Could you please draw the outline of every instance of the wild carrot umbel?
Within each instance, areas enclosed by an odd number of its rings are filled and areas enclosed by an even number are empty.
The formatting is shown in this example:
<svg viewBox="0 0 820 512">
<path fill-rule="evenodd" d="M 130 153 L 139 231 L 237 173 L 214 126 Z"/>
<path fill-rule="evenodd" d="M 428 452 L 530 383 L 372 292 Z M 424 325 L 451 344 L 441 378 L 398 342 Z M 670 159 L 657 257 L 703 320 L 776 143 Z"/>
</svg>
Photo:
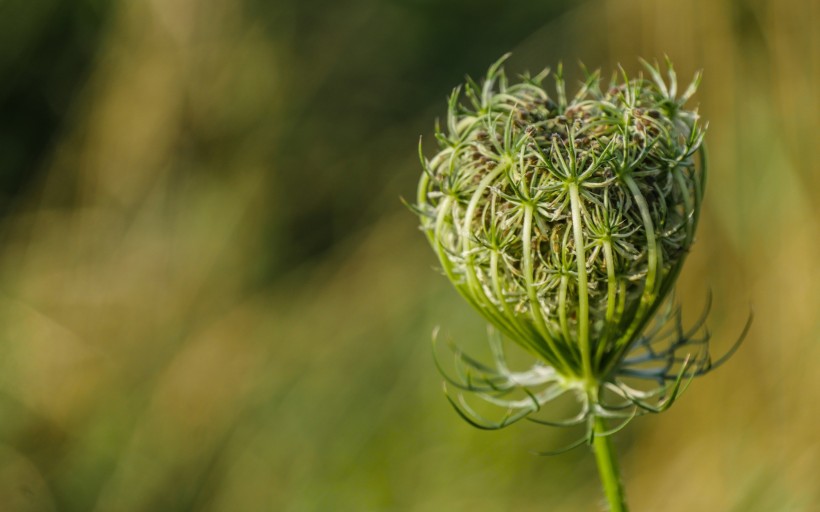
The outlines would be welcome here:
<svg viewBox="0 0 820 512">
<path fill-rule="evenodd" d="M 585 426 L 585 434 L 569 448 L 586 443 L 593 447 L 612 511 L 626 509 L 609 438 L 637 415 L 662 412 L 671 406 L 692 377 L 709 372 L 732 354 L 737 344 L 722 358 L 712 362 L 704 322 L 709 309 L 690 327 L 685 329 L 671 293 L 695 234 L 706 181 L 704 134 L 697 112 L 684 107 L 698 87 L 700 75 L 680 94 L 671 62 L 664 78 L 658 66 L 643 62 L 649 77 L 629 78 L 622 69 L 604 84 L 598 71 L 588 73 L 575 96 L 568 97 L 560 65 L 554 75 L 554 96 L 542 86 L 550 70 L 511 83 L 501 66 L 506 56 L 492 66 L 481 84 L 470 79 L 451 93 L 445 125 L 436 127 L 437 153 L 428 159 L 418 147 L 423 170 L 413 207 L 447 277 L 466 300 L 488 321 L 493 364 L 482 363 L 454 347 L 454 370 L 443 372 L 448 400 L 465 420 L 481 429 L 499 429 L 522 419 L 559 427 Z M 508 369 L 501 338 L 506 337 L 534 356 L 534 366 L 521 372 Z M 578 399 L 579 407 L 570 417 L 548 418 L 544 406 L 568 392 Z M 467 398 L 499 407 L 497 419 L 487 418 Z"/>
</svg>

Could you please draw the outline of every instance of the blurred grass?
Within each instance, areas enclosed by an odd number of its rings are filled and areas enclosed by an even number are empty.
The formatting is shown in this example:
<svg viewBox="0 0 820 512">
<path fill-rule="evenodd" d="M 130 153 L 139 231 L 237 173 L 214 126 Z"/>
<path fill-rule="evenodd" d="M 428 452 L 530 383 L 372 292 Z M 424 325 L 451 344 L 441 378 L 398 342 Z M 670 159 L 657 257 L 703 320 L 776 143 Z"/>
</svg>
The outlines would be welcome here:
<svg viewBox="0 0 820 512">
<path fill-rule="evenodd" d="M 711 175 L 698 243 L 686 266 L 678 292 L 694 317 L 708 286 L 716 298 L 711 324 L 718 348 L 730 346 L 752 304 L 756 322 L 743 350 L 720 371 L 695 383 L 672 411 L 634 422 L 617 440 L 633 510 L 813 511 L 819 498 L 820 438 L 816 429 L 820 379 L 812 366 L 819 352 L 819 171 L 813 153 L 818 127 L 819 7 L 808 0 L 658 1 L 514 2 L 501 12 L 491 2 L 327 2 L 281 3 L 178 0 L 173 2 L 4 3 L 2 71 L 0 147 L 17 148 L 3 160 L 3 192 L 10 198 L 0 228 L 0 503 L 9 511 L 271 510 L 286 511 L 593 510 L 600 502 L 591 456 L 582 449 L 553 459 L 530 455 L 571 440 L 573 434 L 525 425 L 494 433 L 476 431 L 457 418 L 442 396 L 427 341 L 435 324 L 463 345 L 482 347 L 485 327 L 432 268 L 434 259 L 397 197 L 412 197 L 419 171 L 414 145 L 444 110 L 444 98 L 465 72 L 476 76 L 501 53 L 514 49 L 511 70 L 537 69 L 562 59 L 577 77 L 576 59 L 610 70 L 619 61 L 635 72 L 638 57 L 671 56 L 682 79 L 705 69 L 698 100 L 709 127 Z M 29 115 L 33 128 L 21 129 L 19 111 Z M 65 18 L 85 21 L 65 28 Z"/>
</svg>

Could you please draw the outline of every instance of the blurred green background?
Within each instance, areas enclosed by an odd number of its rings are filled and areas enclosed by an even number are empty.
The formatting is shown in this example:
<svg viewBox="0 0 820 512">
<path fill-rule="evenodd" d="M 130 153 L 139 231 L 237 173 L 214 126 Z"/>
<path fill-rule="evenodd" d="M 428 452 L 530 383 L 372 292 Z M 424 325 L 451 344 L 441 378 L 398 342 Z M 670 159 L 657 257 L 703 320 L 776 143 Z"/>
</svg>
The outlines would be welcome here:
<svg viewBox="0 0 820 512">
<path fill-rule="evenodd" d="M 433 118 L 444 114 L 446 94 L 467 74 L 478 76 L 505 51 L 515 52 L 507 68 L 514 73 L 565 62 L 571 84 L 578 76 L 577 59 L 608 72 L 618 62 L 636 72 L 639 58 L 671 57 L 683 81 L 702 67 L 705 79 L 696 100 L 709 125 L 710 181 L 697 243 L 683 274 L 678 292 L 693 319 L 710 287 L 716 300 L 710 322 L 718 354 L 736 339 L 751 306 L 757 316 L 746 345 L 722 370 L 697 381 L 668 413 L 636 420 L 615 439 L 634 511 L 820 511 L 820 357 L 820 171 L 816 159 L 820 81 L 820 4 L 811 0 L 562 0 L 535 2 L 401 0 L 142 0 L 0 0 L 0 511 L 592 511 L 603 506 L 593 460 L 585 448 L 557 457 L 537 457 L 530 452 L 558 447 L 578 434 L 524 423 L 498 432 L 477 431 L 458 418 L 444 399 L 431 355 L 430 334 L 436 325 L 466 348 L 484 346 L 484 325 L 433 268 L 436 260 L 399 197 L 412 197 L 420 171 L 415 148 L 422 133 L 431 152 Z"/>
</svg>

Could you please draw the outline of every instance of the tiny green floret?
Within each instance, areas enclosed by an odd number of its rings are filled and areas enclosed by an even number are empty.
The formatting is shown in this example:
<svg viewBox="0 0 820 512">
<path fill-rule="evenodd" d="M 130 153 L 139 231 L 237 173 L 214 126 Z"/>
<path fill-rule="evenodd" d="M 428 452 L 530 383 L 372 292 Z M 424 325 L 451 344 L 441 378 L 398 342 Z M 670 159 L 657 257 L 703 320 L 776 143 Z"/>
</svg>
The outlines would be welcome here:
<svg viewBox="0 0 820 512">
<path fill-rule="evenodd" d="M 708 372 L 733 352 L 713 363 L 702 318 L 685 330 L 671 292 L 694 240 L 706 182 L 704 131 L 697 110 L 685 107 L 700 83 L 700 73 L 679 97 L 675 73 L 669 61 L 666 79 L 658 66 L 643 62 L 649 77 L 629 78 L 621 67 L 606 84 L 598 72 L 588 73 L 575 96 L 569 100 L 560 67 L 554 78 L 554 98 L 542 84 L 550 70 L 534 76 L 524 74 L 518 82 L 509 81 L 502 66 L 507 55 L 491 66 L 481 84 L 469 79 L 450 96 L 444 129 L 436 127 L 437 153 L 428 159 L 418 147 L 423 170 L 414 209 L 446 275 L 464 298 L 488 321 L 495 363 L 488 366 L 455 349 L 455 375 L 444 372 L 449 399 L 461 416 L 478 428 L 497 429 L 524 418 L 554 426 L 585 425 L 587 443 L 616 431 L 637 415 L 668 409 L 692 377 Z M 547 403 L 569 391 L 579 399 L 580 411 L 572 417 L 550 421 L 536 415 Z M 527 371 L 510 371 L 502 347 L 502 335 L 532 354 L 536 363 Z M 465 399 L 465 392 L 504 411 L 499 421 L 481 416 Z M 607 431 L 605 421 L 619 424 Z"/>
</svg>

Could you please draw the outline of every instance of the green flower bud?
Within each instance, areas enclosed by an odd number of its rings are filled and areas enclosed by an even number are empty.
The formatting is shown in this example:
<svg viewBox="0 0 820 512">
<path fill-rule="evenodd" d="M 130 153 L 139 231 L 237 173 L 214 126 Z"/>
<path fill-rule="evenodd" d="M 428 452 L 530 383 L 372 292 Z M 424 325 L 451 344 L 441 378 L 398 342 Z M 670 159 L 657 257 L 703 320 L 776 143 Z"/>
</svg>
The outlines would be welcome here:
<svg viewBox="0 0 820 512">
<path fill-rule="evenodd" d="M 706 338 L 697 338 L 702 322 L 686 333 L 679 326 L 679 311 L 665 306 L 693 240 L 704 193 L 706 163 L 702 145 L 704 134 L 697 112 L 684 106 L 696 90 L 701 75 L 678 97 L 675 74 L 670 63 L 667 83 L 657 67 L 644 62 L 650 78 L 628 78 L 622 69 L 603 87 L 598 72 L 588 74 L 579 91 L 568 101 L 560 65 L 555 76 L 555 97 L 541 85 L 549 70 L 511 84 L 501 66 L 506 56 L 493 65 L 481 85 L 471 80 L 451 95 L 444 129 L 437 128 L 438 153 L 427 160 L 419 147 L 423 169 L 415 210 L 445 274 L 465 299 L 494 327 L 495 369 L 459 353 L 459 377 L 448 381 L 508 410 L 502 422 L 492 423 L 478 416 L 462 398 L 452 400 L 458 411 L 478 427 L 497 428 L 529 415 L 562 392 L 575 391 L 583 405 L 576 424 L 598 417 L 630 419 L 636 412 L 665 410 L 678 394 L 683 378 L 703 373 L 712 367 Z M 532 370 L 516 373 L 507 370 L 497 333 L 501 333 L 537 358 Z M 634 389 L 623 380 L 627 377 L 645 378 L 658 383 L 654 390 Z"/>
</svg>

